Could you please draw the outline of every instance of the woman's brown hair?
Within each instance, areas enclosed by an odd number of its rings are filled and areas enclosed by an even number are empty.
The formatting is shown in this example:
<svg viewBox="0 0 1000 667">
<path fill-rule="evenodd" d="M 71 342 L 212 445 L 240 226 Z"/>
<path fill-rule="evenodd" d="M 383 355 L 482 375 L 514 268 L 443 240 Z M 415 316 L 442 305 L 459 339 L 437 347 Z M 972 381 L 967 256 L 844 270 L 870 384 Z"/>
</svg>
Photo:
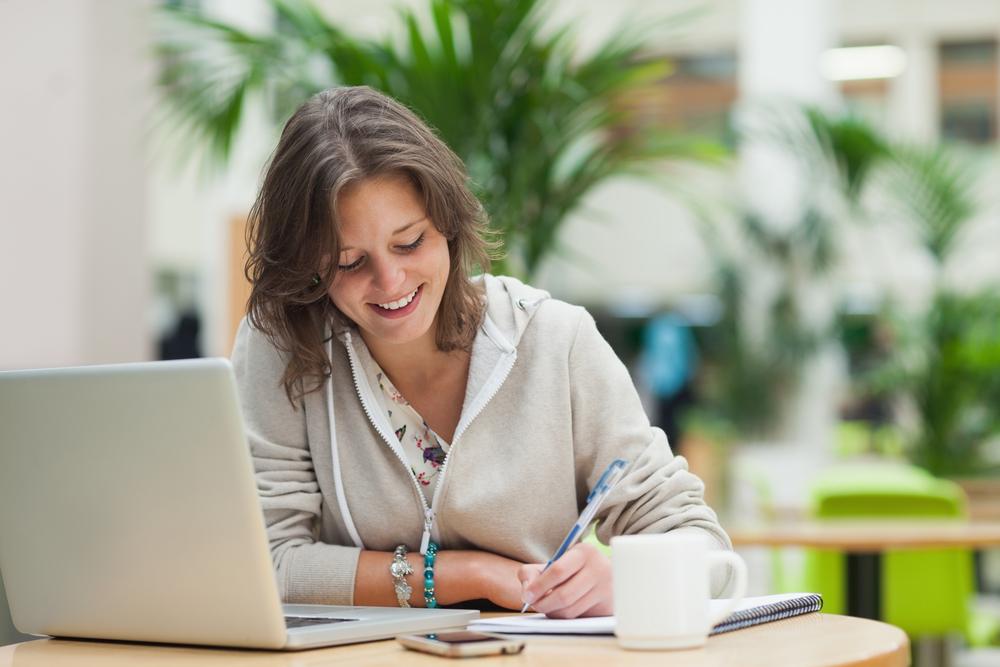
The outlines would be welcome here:
<svg viewBox="0 0 1000 667">
<path fill-rule="evenodd" d="M 347 319 L 339 313 L 326 293 L 337 272 L 337 261 L 323 261 L 340 255 L 336 204 L 338 195 L 351 184 L 382 175 L 406 174 L 423 197 L 426 210 L 436 228 L 448 241 L 451 268 L 437 316 L 436 344 L 441 350 L 470 349 L 485 308 L 480 286 L 469 279 L 472 271 L 489 269 L 491 243 L 486 240 L 486 213 L 468 187 L 464 164 L 414 113 L 395 100 L 368 87 L 338 87 L 317 94 L 301 106 L 286 123 L 249 216 L 247 236 L 249 255 L 244 271 L 252 286 L 248 304 L 249 323 L 267 335 L 289 358 L 282 382 L 290 402 L 320 388 L 332 367 L 324 346 L 332 326 Z"/>
</svg>

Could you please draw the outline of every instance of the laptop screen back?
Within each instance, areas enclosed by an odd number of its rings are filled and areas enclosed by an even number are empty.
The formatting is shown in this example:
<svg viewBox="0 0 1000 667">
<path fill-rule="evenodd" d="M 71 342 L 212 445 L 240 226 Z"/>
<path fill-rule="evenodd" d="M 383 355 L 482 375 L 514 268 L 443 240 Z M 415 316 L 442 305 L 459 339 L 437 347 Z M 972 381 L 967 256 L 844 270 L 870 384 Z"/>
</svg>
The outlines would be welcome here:
<svg viewBox="0 0 1000 667">
<path fill-rule="evenodd" d="M 230 364 L 218 359 L 0 373 L 0 565 L 15 625 L 23 632 L 77 637 L 264 647 L 282 647 L 286 635 Z"/>
</svg>

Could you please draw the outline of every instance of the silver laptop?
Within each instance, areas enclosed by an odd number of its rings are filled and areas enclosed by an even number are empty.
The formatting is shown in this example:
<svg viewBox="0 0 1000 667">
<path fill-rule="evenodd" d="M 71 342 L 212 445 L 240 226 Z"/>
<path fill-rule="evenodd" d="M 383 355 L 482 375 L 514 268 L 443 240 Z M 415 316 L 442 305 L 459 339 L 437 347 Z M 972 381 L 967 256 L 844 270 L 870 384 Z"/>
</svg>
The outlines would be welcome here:
<svg viewBox="0 0 1000 667">
<path fill-rule="evenodd" d="M 0 566 L 15 626 L 25 634 L 274 649 L 298 649 L 387 638 L 399 634 L 462 627 L 478 616 L 478 611 L 280 604 L 231 367 L 224 359 L 0 372 Z"/>
</svg>

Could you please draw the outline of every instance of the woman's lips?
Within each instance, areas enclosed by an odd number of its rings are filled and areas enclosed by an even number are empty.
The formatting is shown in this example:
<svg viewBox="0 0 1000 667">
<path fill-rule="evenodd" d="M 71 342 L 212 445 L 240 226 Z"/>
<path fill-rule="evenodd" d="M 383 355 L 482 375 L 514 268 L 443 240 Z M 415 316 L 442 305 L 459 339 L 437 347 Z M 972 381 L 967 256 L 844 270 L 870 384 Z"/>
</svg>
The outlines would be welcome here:
<svg viewBox="0 0 1000 667">
<path fill-rule="evenodd" d="M 409 304 L 401 308 L 393 310 L 385 309 L 378 305 L 371 303 L 367 304 L 370 308 L 380 316 L 389 319 L 396 319 L 407 316 L 415 310 L 421 298 L 423 290 L 423 284 L 417 288 L 416 294 Z"/>
</svg>

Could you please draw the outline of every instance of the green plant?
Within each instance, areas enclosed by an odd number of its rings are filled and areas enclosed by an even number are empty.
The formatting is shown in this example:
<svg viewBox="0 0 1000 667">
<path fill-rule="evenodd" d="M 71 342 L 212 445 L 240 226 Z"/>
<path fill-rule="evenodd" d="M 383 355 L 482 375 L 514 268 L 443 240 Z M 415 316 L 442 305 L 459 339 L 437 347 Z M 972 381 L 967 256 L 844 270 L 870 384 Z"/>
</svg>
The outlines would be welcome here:
<svg viewBox="0 0 1000 667">
<path fill-rule="evenodd" d="M 761 109 L 755 125 L 742 131 L 742 140 L 758 141 L 787 153 L 803 178 L 798 214 L 790 224 L 777 224 L 742 204 L 737 206 L 735 242 L 721 234 L 714 218 L 705 218 L 701 229 L 714 264 L 716 291 L 722 305 L 720 321 L 700 335 L 704 367 L 700 394 L 709 408 L 746 436 L 773 435 L 787 403 L 800 386 L 802 369 L 819 351 L 836 342 L 837 326 L 832 316 L 826 319 L 807 316 L 817 290 L 837 290 L 830 276 L 840 259 L 839 228 L 849 218 L 863 218 L 859 202 L 876 169 L 892 157 L 889 146 L 871 126 L 856 116 L 831 114 L 814 107 Z M 750 292 L 763 280 L 772 282 L 771 292 L 764 300 Z"/>
<path fill-rule="evenodd" d="M 911 421 L 900 426 L 907 443 L 906 453 L 913 462 L 938 476 L 973 476 L 1000 472 L 998 461 L 988 455 L 986 444 L 1000 436 L 1000 414 L 996 409 L 1000 396 L 1000 332 L 995 324 L 1000 320 L 1000 298 L 992 292 L 965 295 L 942 290 L 937 293 L 927 311 L 917 316 L 894 313 L 886 317 L 896 342 L 892 355 L 865 379 L 865 384 L 874 394 L 905 399 L 913 407 Z"/>
<path fill-rule="evenodd" d="M 987 452 L 987 444 L 1000 438 L 1000 418 L 995 408 L 1000 398 L 1000 300 L 989 290 L 971 295 L 950 289 L 943 276 L 965 228 L 977 211 L 975 191 L 977 172 L 975 164 L 949 146 L 914 146 L 891 142 L 866 121 L 851 115 L 833 115 L 808 106 L 795 113 L 770 113 L 756 135 L 796 155 L 810 195 L 802 201 L 800 217 L 792 225 L 775 227 L 751 212 L 740 213 L 736 251 L 710 234 L 723 310 L 722 320 L 703 336 L 703 355 L 710 370 L 704 387 L 710 405 L 745 433 L 766 433 L 780 416 L 782 403 L 796 387 L 803 365 L 820 349 L 829 344 L 851 345 L 846 317 L 810 325 L 802 315 L 802 286 L 808 282 L 834 292 L 838 287 L 826 278 L 839 259 L 839 227 L 849 220 L 875 220 L 890 216 L 906 223 L 937 267 L 934 290 L 926 311 L 909 315 L 889 305 L 869 323 L 880 339 L 866 342 L 872 349 L 855 349 L 853 356 L 867 357 L 858 376 L 852 379 L 853 393 L 868 404 L 909 408 L 883 411 L 888 422 L 873 425 L 895 452 L 900 446 L 910 459 L 936 475 L 965 475 L 1000 471 Z M 754 306 L 746 293 L 755 262 L 777 277 L 772 299 L 760 306 L 763 335 L 754 340 L 748 335 L 746 309 Z"/>
<path fill-rule="evenodd" d="M 399 14 L 406 38 L 373 40 L 351 36 L 329 21 L 315 6 L 296 0 L 270 0 L 277 20 L 274 31 L 258 35 L 188 10 L 168 7 L 158 47 L 164 63 L 160 79 L 170 111 L 170 121 L 197 146 L 207 146 L 215 158 L 227 160 L 250 97 L 257 91 L 267 95 L 278 123 L 311 94 L 334 85 L 372 85 L 419 112 L 467 164 L 472 182 L 509 254 L 493 270 L 531 276 L 557 244 L 558 233 L 568 214 L 579 208 L 586 194 L 608 178 L 626 173 L 649 173 L 650 165 L 669 158 L 713 155 L 714 146 L 680 137 L 656 127 L 630 128 L 625 101 L 631 93 L 664 77 L 669 71 L 667 60 L 648 53 L 642 32 L 623 28 L 593 51 L 584 54 L 577 48 L 571 24 L 551 29 L 546 24 L 545 0 L 429 0 L 429 21 L 409 9 Z"/>
<path fill-rule="evenodd" d="M 996 409 L 1000 396 L 1000 298 L 992 289 L 969 294 L 952 289 L 945 280 L 945 268 L 954 261 L 957 242 L 977 210 L 975 187 L 977 176 L 974 163 L 952 149 L 939 146 L 926 148 L 907 146 L 897 148 L 887 180 L 896 210 L 912 223 L 916 237 L 936 264 L 936 278 L 933 295 L 925 312 L 909 315 L 889 306 L 884 318 L 895 344 L 891 354 L 863 380 L 863 385 L 876 396 L 903 400 L 913 408 L 911 422 L 902 424 L 910 459 L 938 476 L 963 476 L 1000 472 L 1000 464 L 986 455 L 986 444 L 1000 436 L 1000 416 Z"/>
</svg>

